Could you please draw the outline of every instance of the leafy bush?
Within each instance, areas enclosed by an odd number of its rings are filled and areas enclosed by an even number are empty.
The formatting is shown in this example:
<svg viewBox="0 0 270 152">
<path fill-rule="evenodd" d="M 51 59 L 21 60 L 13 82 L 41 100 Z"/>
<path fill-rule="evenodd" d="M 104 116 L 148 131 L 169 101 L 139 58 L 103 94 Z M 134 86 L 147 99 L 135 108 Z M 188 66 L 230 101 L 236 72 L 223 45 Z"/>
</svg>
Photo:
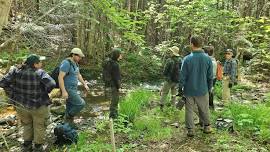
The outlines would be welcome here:
<svg viewBox="0 0 270 152">
<path fill-rule="evenodd" d="M 120 105 L 119 113 L 127 116 L 128 121 L 133 122 L 133 121 L 137 115 L 141 112 L 143 106 L 147 104 L 149 100 L 149 99 L 153 94 L 152 92 L 144 90 L 140 90 L 138 89 L 133 92 L 129 93 L 123 100 L 124 101 L 121 101 L 119 105 Z"/>
<path fill-rule="evenodd" d="M 265 106 L 264 104 L 254 106 L 252 105 L 243 105 L 236 103 L 232 103 L 234 104 L 229 105 L 228 109 L 225 110 L 222 115 L 225 117 L 229 117 L 233 119 L 236 129 L 248 136 L 251 134 L 252 135 L 258 135 L 260 139 L 264 140 L 270 140 L 270 125 L 269 127 L 270 121 L 269 114 L 270 112 L 270 108 Z"/>
</svg>

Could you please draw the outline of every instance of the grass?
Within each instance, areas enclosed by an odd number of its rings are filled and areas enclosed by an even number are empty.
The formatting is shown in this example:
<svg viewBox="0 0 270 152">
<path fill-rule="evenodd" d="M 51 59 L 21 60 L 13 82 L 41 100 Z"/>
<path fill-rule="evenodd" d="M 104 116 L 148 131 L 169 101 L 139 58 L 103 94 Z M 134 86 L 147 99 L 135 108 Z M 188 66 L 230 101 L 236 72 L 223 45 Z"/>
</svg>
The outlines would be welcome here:
<svg viewBox="0 0 270 152">
<path fill-rule="evenodd" d="M 230 118 L 234 120 L 235 129 L 241 133 L 242 134 L 249 137 L 258 137 L 259 140 L 264 141 L 270 141 L 270 125 L 269 127 L 270 121 L 269 115 L 270 113 L 270 108 L 265 106 L 264 104 L 256 105 L 245 105 L 237 103 L 232 103 L 232 104 L 228 106 L 225 110 L 220 113 L 219 115 L 226 118 Z"/>
<path fill-rule="evenodd" d="M 134 122 L 134 127 L 136 132 L 139 132 L 142 136 L 143 134 L 144 140 L 149 141 L 149 140 L 154 141 L 158 141 L 163 139 L 170 138 L 172 135 L 172 129 L 168 127 L 164 126 L 162 126 L 162 122 L 161 119 L 155 116 L 141 116 L 143 117 L 136 118 Z"/>
<path fill-rule="evenodd" d="M 139 89 L 130 93 L 120 102 L 119 107 L 120 105 L 119 113 L 128 117 L 126 118 L 131 122 L 133 122 L 136 116 L 138 116 L 142 110 L 143 106 L 144 106 L 149 102 L 149 98 L 154 94 L 152 92 L 144 90 L 139 90 Z"/>
</svg>

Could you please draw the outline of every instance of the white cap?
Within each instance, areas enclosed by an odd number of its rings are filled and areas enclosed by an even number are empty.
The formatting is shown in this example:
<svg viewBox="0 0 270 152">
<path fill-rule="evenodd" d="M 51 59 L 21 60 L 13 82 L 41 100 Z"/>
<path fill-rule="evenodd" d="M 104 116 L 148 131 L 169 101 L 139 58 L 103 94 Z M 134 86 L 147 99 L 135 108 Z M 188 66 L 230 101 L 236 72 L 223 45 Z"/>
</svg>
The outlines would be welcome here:
<svg viewBox="0 0 270 152">
<path fill-rule="evenodd" d="M 82 52 L 80 48 L 73 48 L 71 51 L 71 53 L 79 55 L 81 57 L 85 57 L 85 56 Z"/>
</svg>

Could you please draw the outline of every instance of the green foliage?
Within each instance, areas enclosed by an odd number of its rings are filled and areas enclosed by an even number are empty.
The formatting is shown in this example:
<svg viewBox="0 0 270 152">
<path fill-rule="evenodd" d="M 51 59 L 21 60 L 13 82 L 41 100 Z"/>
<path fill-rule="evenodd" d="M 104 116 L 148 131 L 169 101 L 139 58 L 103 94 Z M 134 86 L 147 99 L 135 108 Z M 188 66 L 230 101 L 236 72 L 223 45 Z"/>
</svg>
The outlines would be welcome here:
<svg viewBox="0 0 270 152">
<path fill-rule="evenodd" d="M 233 118 L 236 129 L 248 136 L 253 135 L 257 135 L 259 136 L 261 140 L 269 140 L 270 138 L 270 127 L 269 129 L 270 120 L 269 115 L 270 111 L 269 107 L 267 107 L 263 104 L 254 106 L 250 105 L 244 105 L 236 103 L 232 103 L 221 115 L 224 117 L 228 117 Z"/>
<path fill-rule="evenodd" d="M 233 92 L 243 92 L 250 91 L 252 88 L 252 86 L 247 85 L 243 84 L 239 84 L 237 85 L 232 87 L 231 90 Z"/>
<path fill-rule="evenodd" d="M 28 50 L 24 49 L 14 52 L 11 53 L 6 51 L 2 51 L 0 54 L 0 58 L 2 61 L 6 61 L 6 64 L 12 65 L 16 63 L 19 64 L 17 63 L 22 63 L 27 57 L 30 53 Z"/>
<path fill-rule="evenodd" d="M 124 80 L 128 80 L 134 82 L 134 83 L 143 82 L 148 82 L 150 81 L 155 82 L 161 79 L 161 68 L 160 59 L 155 56 L 150 54 L 146 55 L 145 54 L 141 55 L 140 55 L 136 53 L 129 53 L 124 59 L 121 63 L 122 72 Z"/>
<path fill-rule="evenodd" d="M 172 132 L 171 128 L 167 127 L 163 127 L 162 124 L 161 119 L 156 117 L 157 116 L 141 116 L 143 117 L 136 118 L 134 121 L 134 127 L 136 131 L 143 135 L 145 140 L 158 141 L 164 139 L 169 138 L 172 136 Z"/>
<path fill-rule="evenodd" d="M 222 81 L 217 81 L 214 87 L 214 94 L 217 99 L 222 99 Z"/>
<path fill-rule="evenodd" d="M 130 93 L 121 101 L 119 105 L 120 105 L 119 113 L 124 115 L 127 116 L 127 120 L 131 122 L 133 122 L 133 121 L 138 114 L 139 116 L 139 112 L 140 113 L 144 105 L 145 106 L 149 101 L 149 99 L 152 95 L 153 94 L 149 91 L 143 90 L 141 88 Z"/>
</svg>

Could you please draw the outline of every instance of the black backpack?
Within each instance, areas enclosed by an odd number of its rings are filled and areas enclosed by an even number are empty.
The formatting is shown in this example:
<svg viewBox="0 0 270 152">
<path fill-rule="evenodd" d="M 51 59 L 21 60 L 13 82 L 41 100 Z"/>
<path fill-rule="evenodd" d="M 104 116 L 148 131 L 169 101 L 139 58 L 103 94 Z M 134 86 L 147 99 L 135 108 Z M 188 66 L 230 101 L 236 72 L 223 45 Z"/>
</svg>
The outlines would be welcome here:
<svg viewBox="0 0 270 152">
<path fill-rule="evenodd" d="M 65 123 L 61 124 L 58 124 L 54 129 L 54 134 L 56 137 L 55 145 L 56 144 L 60 146 L 67 144 L 69 145 L 73 143 L 75 143 L 75 145 L 78 141 L 78 135 L 77 130 L 75 130 L 72 126 L 71 127 L 69 123 Z"/>
<path fill-rule="evenodd" d="M 112 80 L 112 61 L 113 63 L 112 59 L 108 58 L 102 63 L 102 78 L 105 83 L 110 83 Z"/>
<path fill-rule="evenodd" d="M 174 58 L 173 61 L 174 62 L 171 70 L 170 77 L 173 82 L 179 82 L 179 71 L 181 66 L 181 62 L 182 63 L 180 58 Z"/>
<path fill-rule="evenodd" d="M 60 70 L 60 65 L 58 65 L 58 66 L 53 69 L 55 70 L 53 70 L 48 74 L 55 80 L 56 84 L 55 88 L 59 88 L 59 83 L 58 78 Z M 70 64 L 70 68 L 72 66 L 74 69 L 75 71 L 75 69 L 74 65 L 73 65 L 71 60 L 69 59 L 64 59 L 67 60 Z M 67 75 L 70 73 L 68 72 L 66 75 Z M 70 69 L 69 70 L 70 72 Z"/>
</svg>

